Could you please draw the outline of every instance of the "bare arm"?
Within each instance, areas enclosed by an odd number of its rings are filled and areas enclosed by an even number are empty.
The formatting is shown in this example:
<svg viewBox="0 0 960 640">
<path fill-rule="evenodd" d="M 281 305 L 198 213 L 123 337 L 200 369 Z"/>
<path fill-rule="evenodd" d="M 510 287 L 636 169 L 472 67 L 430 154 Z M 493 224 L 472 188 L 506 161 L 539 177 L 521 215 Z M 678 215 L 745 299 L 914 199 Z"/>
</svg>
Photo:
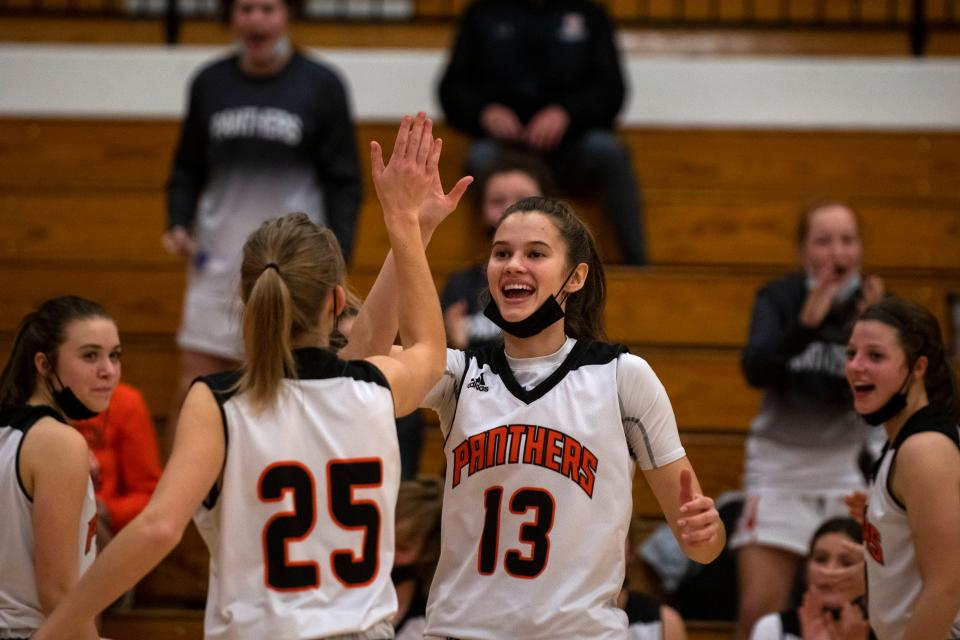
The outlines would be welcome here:
<svg viewBox="0 0 960 640">
<path fill-rule="evenodd" d="M 960 609 L 960 548 L 956 543 L 956 535 L 960 528 L 960 450 L 943 435 L 938 433 L 921 433 L 907 439 L 897 454 L 893 487 L 905 504 L 922 585 L 904 636 L 905 640 L 916 640 L 948 637 L 952 622 Z"/>
<path fill-rule="evenodd" d="M 34 636 L 34 640 L 47 640 L 69 638 L 78 625 L 91 621 L 93 617 L 135 584 L 163 559 L 178 543 L 190 519 L 218 477 L 224 461 L 225 449 L 222 421 L 215 398 L 207 385 L 195 384 L 189 392 L 180 415 L 173 452 L 154 494 L 146 508 L 115 537 L 95 563 Z"/>
<path fill-rule="evenodd" d="M 422 112 L 415 118 L 404 117 L 388 164 L 384 166 L 382 150 L 377 142 L 370 144 L 374 183 L 383 208 L 385 225 L 390 239 L 396 283 L 396 298 L 401 310 L 398 320 L 403 351 L 391 357 L 377 356 L 370 359 L 383 372 L 390 384 L 393 395 L 396 415 L 401 416 L 417 408 L 442 373 L 445 365 L 445 336 L 439 301 L 426 258 L 418 215 L 419 208 L 428 195 L 439 160 L 442 143 L 432 137 L 432 122 Z"/>
<path fill-rule="evenodd" d="M 21 473 L 33 498 L 34 568 L 40 606 L 48 617 L 77 582 L 79 575 L 78 536 L 81 530 L 83 505 L 89 482 L 89 452 L 83 436 L 74 430 L 52 419 L 46 419 L 33 427 L 24 443 L 21 452 Z M 92 618 L 75 631 L 78 638 L 97 638 Z"/>
<path fill-rule="evenodd" d="M 662 467 L 643 471 L 644 476 L 658 502 L 670 528 L 685 554 L 691 559 L 704 564 L 712 562 L 722 551 L 726 540 L 724 527 L 712 499 L 703 495 L 694 471 L 688 459 L 684 457 Z"/>
<path fill-rule="evenodd" d="M 394 250 L 391 250 L 353 325 L 349 342 L 340 353 L 344 359 L 354 359 L 389 354 L 398 330 L 398 284 Z M 421 242 L 424 247 L 428 244 L 437 226 L 456 209 L 461 198 L 472 181 L 472 177 L 462 177 L 447 194 L 443 190 L 437 163 L 431 167 L 429 176 L 430 184 L 423 200 L 418 204 Z M 382 208 L 387 206 L 378 190 Z M 376 152 L 382 160 L 382 150 Z"/>
</svg>

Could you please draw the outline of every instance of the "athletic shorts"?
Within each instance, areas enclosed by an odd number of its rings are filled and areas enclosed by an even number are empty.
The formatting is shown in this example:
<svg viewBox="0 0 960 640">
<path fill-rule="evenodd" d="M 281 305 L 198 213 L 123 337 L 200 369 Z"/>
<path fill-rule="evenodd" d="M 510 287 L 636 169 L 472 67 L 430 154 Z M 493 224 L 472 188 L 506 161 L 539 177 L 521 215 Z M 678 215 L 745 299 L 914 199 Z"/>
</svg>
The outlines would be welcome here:
<svg viewBox="0 0 960 640">
<path fill-rule="evenodd" d="M 765 489 L 747 493 L 742 513 L 729 543 L 732 549 L 751 544 L 775 547 L 803 556 L 807 554 L 813 533 L 826 520 L 834 517 L 850 515 L 843 499 L 851 491 L 811 492 L 797 492 L 775 489 Z"/>
<path fill-rule="evenodd" d="M 226 288 L 218 283 L 206 282 L 204 276 L 191 271 L 184 299 L 182 321 L 177 337 L 178 346 L 184 350 L 193 351 L 227 359 L 241 361 L 243 356 L 242 329 L 242 306 L 234 287 Z"/>
</svg>

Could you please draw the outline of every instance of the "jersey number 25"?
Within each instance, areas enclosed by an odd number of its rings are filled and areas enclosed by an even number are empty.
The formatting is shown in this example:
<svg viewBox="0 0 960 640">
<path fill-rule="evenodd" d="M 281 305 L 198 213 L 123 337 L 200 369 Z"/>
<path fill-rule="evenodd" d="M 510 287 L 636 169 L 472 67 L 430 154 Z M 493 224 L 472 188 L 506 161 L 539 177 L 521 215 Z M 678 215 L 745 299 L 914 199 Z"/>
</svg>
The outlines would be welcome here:
<svg viewBox="0 0 960 640">
<path fill-rule="evenodd" d="M 272 464 L 262 471 L 258 484 L 259 499 L 264 502 L 280 502 L 289 491 L 292 495 L 293 510 L 279 513 L 271 517 L 264 526 L 262 540 L 265 562 L 265 583 L 269 588 L 279 591 L 296 591 L 318 588 L 320 584 L 320 569 L 316 560 L 293 562 L 288 559 L 288 544 L 308 538 L 316 523 L 315 480 L 310 470 L 299 461 L 285 461 Z M 329 461 L 327 465 L 327 489 L 329 513 L 335 524 L 343 529 L 363 531 L 363 548 L 359 557 L 350 549 L 333 550 L 330 557 L 333 574 L 343 586 L 350 588 L 366 586 L 376 578 L 379 567 L 380 513 L 376 503 L 369 500 L 353 500 L 354 488 L 373 488 L 382 485 L 382 461 L 378 458 Z"/>
</svg>

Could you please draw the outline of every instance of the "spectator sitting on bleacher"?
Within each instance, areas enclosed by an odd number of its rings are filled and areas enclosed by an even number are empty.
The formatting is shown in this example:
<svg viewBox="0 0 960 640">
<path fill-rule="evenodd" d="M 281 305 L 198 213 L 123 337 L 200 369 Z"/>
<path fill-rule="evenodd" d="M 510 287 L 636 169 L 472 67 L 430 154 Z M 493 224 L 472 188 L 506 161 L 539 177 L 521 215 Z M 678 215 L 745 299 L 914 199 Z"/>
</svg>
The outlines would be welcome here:
<svg viewBox="0 0 960 640">
<path fill-rule="evenodd" d="M 237 277 L 244 240 L 268 218 L 289 211 L 299 211 L 331 228 L 348 260 L 351 252 L 362 189 L 353 126 L 344 85 L 332 68 L 307 57 L 289 43 L 289 24 L 296 0 L 229 0 L 224 7 L 239 46 L 236 53 L 202 68 L 191 83 L 187 110 L 167 189 L 168 229 L 162 239 L 167 251 L 190 259 L 182 320 L 177 339 L 181 352 L 179 381 L 168 424 L 173 426 L 187 388 L 197 376 L 236 367 L 243 355 Z M 172 433 L 163 442 L 165 451 L 169 451 Z"/>
<path fill-rule="evenodd" d="M 769 614 L 756 621 L 749 640 L 801 640 L 805 638 L 837 638 L 866 640 L 871 635 L 865 617 L 864 555 L 861 526 L 848 516 L 825 521 L 813 535 L 803 576 L 805 584 L 801 606 L 776 613 Z M 841 628 L 845 634 L 838 634 Z"/>
<path fill-rule="evenodd" d="M 883 296 L 883 283 L 877 276 L 861 277 L 862 248 L 857 217 L 849 207 L 836 201 L 819 201 L 803 209 L 796 232 L 801 271 L 766 284 L 757 295 L 742 363 L 748 383 L 765 391 L 760 413 L 752 422 L 746 444 L 744 482 L 747 499 L 731 544 L 736 550 L 740 590 L 737 638 L 745 638 L 759 617 L 787 608 L 791 581 L 800 566 L 815 528 L 827 518 L 848 514 L 842 497 L 865 485 L 857 460 L 867 441 L 867 427 L 854 411 L 844 376 L 845 350 L 850 323 L 863 305 Z"/>
<path fill-rule="evenodd" d="M 107 409 L 93 418 L 71 422 L 85 436 L 91 455 L 91 470 L 96 496 L 98 517 L 97 540 L 100 547 L 140 512 L 147 504 L 159 479 L 161 471 L 158 449 L 152 417 L 141 393 L 135 387 L 121 383 L 116 388 Z"/>
<path fill-rule="evenodd" d="M 628 568 L 626 581 L 617 598 L 617 605 L 624 610 L 628 618 L 628 640 L 686 640 L 686 631 L 683 619 L 675 609 L 660 602 L 656 598 L 629 587 L 631 569 L 639 559 L 633 550 L 637 548 L 637 519 L 632 519 L 626 540 L 625 553 Z"/>
<path fill-rule="evenodd" d="M 490 240 L 504 210 L 515 202 L 526 197 L 550 195 L 553 188 L 553 182 L 548 168 L 533 156 L 512 152 L 505 152 L 479 177 L 472 190 L 475 209 L 479 214 L 489 235 L 483 243 L 477 243 L 486 254 Z M 451 348 L 462 349 L 481 346 L 501 337 L 500 329 L 483 314 L 483 304 L 479 298 L 481 292 L 487 289 L 486 268 L 486 255 L 484 260 L 450 275 L 440 294 L 448 343 Z"/>
<path fill-rule="evenodd" d="M 441 477 L 419 476 L 411 480 L 406 480 L 401 483 L 397 499 L 394 566 L 391 576 L 397 594 L 398 606 L 394 619 L 397 640 L 422 640 L 424 628 L 427 598 L 440 551 L 440 519 L 444 482 Z"/>
<path fill-rule="evenodd" d="M 476 138 L 468 153 L 466 173 L 479 176 L 492 164 L 500 148 L 515 147 L 539 153 L 550 166 L 566 190 L 600 192 L 605 213 L 613 226 L 625 264 L 641 265 L 646 263 L 641 199 L 629 152 L 611 129 L 624 100 L 625 86 L 611 21 L 603 8 L 591 0 L 568 0 L 545 2 L 533 0 L 477 0 L 464 11 L 452 55 L 439 87 L 439 95 L 447 119 L 454 127 Z"/>
</svg>

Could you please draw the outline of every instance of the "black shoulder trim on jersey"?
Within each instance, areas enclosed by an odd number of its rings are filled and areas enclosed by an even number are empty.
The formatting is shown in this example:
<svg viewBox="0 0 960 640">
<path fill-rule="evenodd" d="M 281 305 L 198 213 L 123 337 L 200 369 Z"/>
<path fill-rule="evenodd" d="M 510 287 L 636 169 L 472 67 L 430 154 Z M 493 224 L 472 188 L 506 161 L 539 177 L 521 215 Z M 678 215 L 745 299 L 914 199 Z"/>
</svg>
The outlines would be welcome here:
<svg viewBox="0 0 960 640">
<path fill-rule="evenodd" d="M 57 411 L 53 408 L 47 405 L 31 405 L 9 406 L 0 407 L 0 426 L 8 426 L 21 431 L 26 432 L 38 421 L 44 417 L 50 417 L 64 424 L 68 424 L 65 418 Z"/>
<path fill-rule="evenodd" d="M 784 611 L 779 614 L 781 622 L 782 634 L 792 634 L 798 637 L 802 636 L 798 614 L 796 609 L 792 609 L 790 610 Z"/>
<path fill-rule="evenodd" d="M 578 341 L 562 363 L 548 378 L 530 390 L 526 390 L 516 380 L 506 358 L 503 346 L 485 347 L 474 352 L 480 354 L 489 353 L 491 370 L 500 377 L 507 389 L 518 399 L 529 404 L 539 399 L 555 387 L 570 372 L 584 366 L 603 364 L 609 363 L 628 350 L 623 345 L 586 341 Z"/>
<path fill-rule="evenodd" d="M 936 432 L 945 435 L 960 449 L 960 428 L 947 412 L 935 405 L 927 405 L 916 412 L 908 419 L 889 448 L 893 450 L 885 488 L 890 498 L 902 509 L 906 512 L 906 506 L 897 498 L 892 489 L 891 483 L 893 476 L 893 470 L 898 450 L 909 437 L 923 432 Z"/>
<path fill-rule="evenodd" d="M 220 413 L 224 440 L 224 459 L 221 474 L 225 468 L 229 447 L 229 432 L 227 426 L 227 419 L 224 407 L 225 403 L 236 394 L 237 388 L 242 372 L 238 371 L 231 371 L 202 376 L 194 380 L 194 384 L 200 382 L 208 386 L 216 399 Z M 213 485 L 201 504 L 208 510 L 215 508 L 220 492 L 219 479 Z"/>
<path fill-rule="evenodd" d="M 21 405 L 19 406 L 8 406 L 0 407 L 0 426 L 6 426 L 21 431 L 22 435 L 17 447 L 14 460 L 14 468 L 19 488 L 30 503 L 34 500 L 27 491 L 20 473 L 19 462 L 21 451 L 27 433 L 41 418 L 50 417 L 66 425 L 67 421 L 59 412 L 47 405 Z"/>
<path fill-rule="evenodd" d="M 632 591 L 628 591 L 627 600 L 624 609 L 627 615 L 629 624 L 648 623 L 657 622 L 661 620 L 660 611 L 660 602 L 654 598 L 642 593 Z"/>
<path fill-rule="evenodd" d="M 303 380 L 347 377 L 358 381 L 374 383 L 389 389 L 389 384 L 383 374 L 376 366 L 364 360 L 355 360 L 347 361 L 340 359 L 334 354 L 326 349 L 316 348 L 303 348 L 294 351 L 294 356 L 297 366 L 299 379 Z"/>
</svg>

